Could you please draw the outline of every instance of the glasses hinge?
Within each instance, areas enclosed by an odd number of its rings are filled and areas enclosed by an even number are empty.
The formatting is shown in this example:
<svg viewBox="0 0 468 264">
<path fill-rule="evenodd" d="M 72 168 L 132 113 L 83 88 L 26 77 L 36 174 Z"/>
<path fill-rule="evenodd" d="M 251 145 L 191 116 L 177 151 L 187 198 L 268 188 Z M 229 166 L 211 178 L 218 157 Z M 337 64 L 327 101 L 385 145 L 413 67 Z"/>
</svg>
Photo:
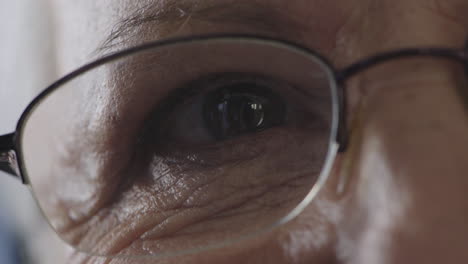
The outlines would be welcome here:
<svg viewBox="0 0 468 264">
<path fill-rule="evenodd" d="M 18 178 L 21 178 L 18 164 L 16 152 L 14 149 L 14 134 L 7 134 L 9 135 L 0 136 L 0 170 Z"/>
</svg>

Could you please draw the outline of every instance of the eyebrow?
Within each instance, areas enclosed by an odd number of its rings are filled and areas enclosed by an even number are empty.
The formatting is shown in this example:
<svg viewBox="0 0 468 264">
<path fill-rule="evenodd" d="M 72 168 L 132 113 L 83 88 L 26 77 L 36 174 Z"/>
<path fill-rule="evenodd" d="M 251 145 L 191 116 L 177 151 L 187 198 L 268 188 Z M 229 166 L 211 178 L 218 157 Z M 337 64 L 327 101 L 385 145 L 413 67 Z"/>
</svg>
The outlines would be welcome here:
<svg viewBox="0 0 468 264">
<path fill-rule="evenodd" d="M 210 3 L 203 3 L 192 1 L 171 0 L 163 5 L 155 5 L 153 4 L 141 7 L 132 13 L 127 17 L 119 21 L 113 28 L 110 34 L 100 46 L 97 51 L 102 52 L 123 44 L 133 37 L 145 26 L 151 26 L 173 32 L 193 22 L 204 22 L 219 25 L 234 25 L 246 27 L 257 31 L 266 32 L 275 35 L 285 31 L 286 28 L 289 33 L 293 29 L 298 29 L 301 27 L 290 18 L 284 15 L 279 8 L 272 5 L 265 5 L 253 0 L 241 1 L 241 0 L 226 2 L 215 1 Z"/>
</svg>

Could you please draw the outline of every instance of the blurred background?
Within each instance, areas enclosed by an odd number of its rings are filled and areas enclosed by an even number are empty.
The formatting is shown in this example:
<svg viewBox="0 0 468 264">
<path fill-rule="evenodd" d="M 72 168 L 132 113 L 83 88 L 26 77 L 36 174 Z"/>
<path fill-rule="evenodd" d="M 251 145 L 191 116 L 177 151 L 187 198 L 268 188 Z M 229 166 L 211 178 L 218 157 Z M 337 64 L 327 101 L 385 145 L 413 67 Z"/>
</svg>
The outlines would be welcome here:
<svg viewBox="0 0 468 264">
<path fill-rule="evenodd" d="M 54 39 L 51 13 L 46 0 L 0 0 L 0 16 L 2 20 L 0 26 L 0 134 L 5 134 L 13 131 L 19 117 L 30 100 L 55 79 L 53 48 Z M 54 234 L 42 217 L 27 187 L 23 185 L 16 179 L 0 172 L 0 264 L 43 264 L 64 263 L 60 260 L 62 244 Z"/>
</svg>

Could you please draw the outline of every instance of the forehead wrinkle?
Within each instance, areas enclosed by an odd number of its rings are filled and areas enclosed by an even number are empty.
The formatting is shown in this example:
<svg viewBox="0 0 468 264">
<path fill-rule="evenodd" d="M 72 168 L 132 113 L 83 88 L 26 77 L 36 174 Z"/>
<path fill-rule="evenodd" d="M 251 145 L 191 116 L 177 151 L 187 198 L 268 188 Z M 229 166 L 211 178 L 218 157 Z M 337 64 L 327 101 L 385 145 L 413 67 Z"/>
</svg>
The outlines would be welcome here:
<svg viewBox="0 0 468 264">
<path fill-rule="evenodd" d="M 145 27 L 151 27 L 158 28 L 167 32 L 173 32 L 178 30 L 178 27 L 195 22 L 204 22 L 215 25 L 237 25 L 263 32 L 268 32 L 272 35 L 277 35 L 287 32 L 289 36 L 295 31 L 297 32 L 304 31 L 303 26 L 297 23 L 281 10 L 280 6 L 271 4 L 267 5 L 258 1 L 249 0 L 245 1 L 238 0 L 214 1 L 194 1 L 168 0 L 157 4 L 151 3 L 138 8 L 128 16 L 120 20 L 113 28 L 110 34 L 100 46 L 98 51 L 105 51 L 121 45 L 138 36 L 137 35 Z"/>
</svg>

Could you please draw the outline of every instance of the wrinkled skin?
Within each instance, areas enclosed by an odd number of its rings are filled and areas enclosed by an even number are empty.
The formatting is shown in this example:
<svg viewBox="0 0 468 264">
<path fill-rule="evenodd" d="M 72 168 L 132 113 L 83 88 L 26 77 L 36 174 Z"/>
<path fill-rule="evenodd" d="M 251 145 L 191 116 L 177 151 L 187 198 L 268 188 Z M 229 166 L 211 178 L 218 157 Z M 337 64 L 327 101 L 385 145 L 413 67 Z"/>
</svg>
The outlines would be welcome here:
<svg viewBox="0 0 468 264">
<path fill-rule="evenodd" d="M 338 156 L 326 185 L 313 202 L 296 218 L 275 230 L 236 245 L 185 256 L 162 259 L 109 259 L 90 257 L 80 252 L 69 252 L 68 263 L 246 263 L 354 263 L 358 264 L 463 263 L 468 262 L 468 176 L 468 112 L 464 95 L 460 91 L 466 88 L 461 69 L 442 63 L 407 62 L 391 63 L 356 77 L 348 83 L 351 136 L 349 149 Z M 215 32 L 244 32 L 275 36 L 297 42 L 317 50 L 332 60 L 335 65 L 342 67 L 377 52 L 412 46 L 438 46 L 458 48 L 463 46 L 468 36 L 468 2 L 464 0 L 381 0 L 377 1 L 363 0 L 348 1 L 300 0 L 283 1 L 270 0 L 232 1 L 246 10 L 273 7 L 282 19 L 276 22 L 285 27 L 272 32 L 265 28 L 250 27 L 233 22 L 228 25 L 201 22 L 188 16 L 183 23 L 159 26 L 148 24 L 141 26 L 130 36 L 124 39 L 127 46 L 171 36 Z M 159 0 L 129 1 L 75 1 L 58 0 L 50 2 L 54 8 L 56 25 L 58 68 L 64 73 L 97 56 L 94 52 L 115 23 L 149 2 L 154 3 L 156 9 L 165 7 L 169 1 Z M 336 189 L 344 180 L 346 185 L 340 193 Z"/>
</svg>

